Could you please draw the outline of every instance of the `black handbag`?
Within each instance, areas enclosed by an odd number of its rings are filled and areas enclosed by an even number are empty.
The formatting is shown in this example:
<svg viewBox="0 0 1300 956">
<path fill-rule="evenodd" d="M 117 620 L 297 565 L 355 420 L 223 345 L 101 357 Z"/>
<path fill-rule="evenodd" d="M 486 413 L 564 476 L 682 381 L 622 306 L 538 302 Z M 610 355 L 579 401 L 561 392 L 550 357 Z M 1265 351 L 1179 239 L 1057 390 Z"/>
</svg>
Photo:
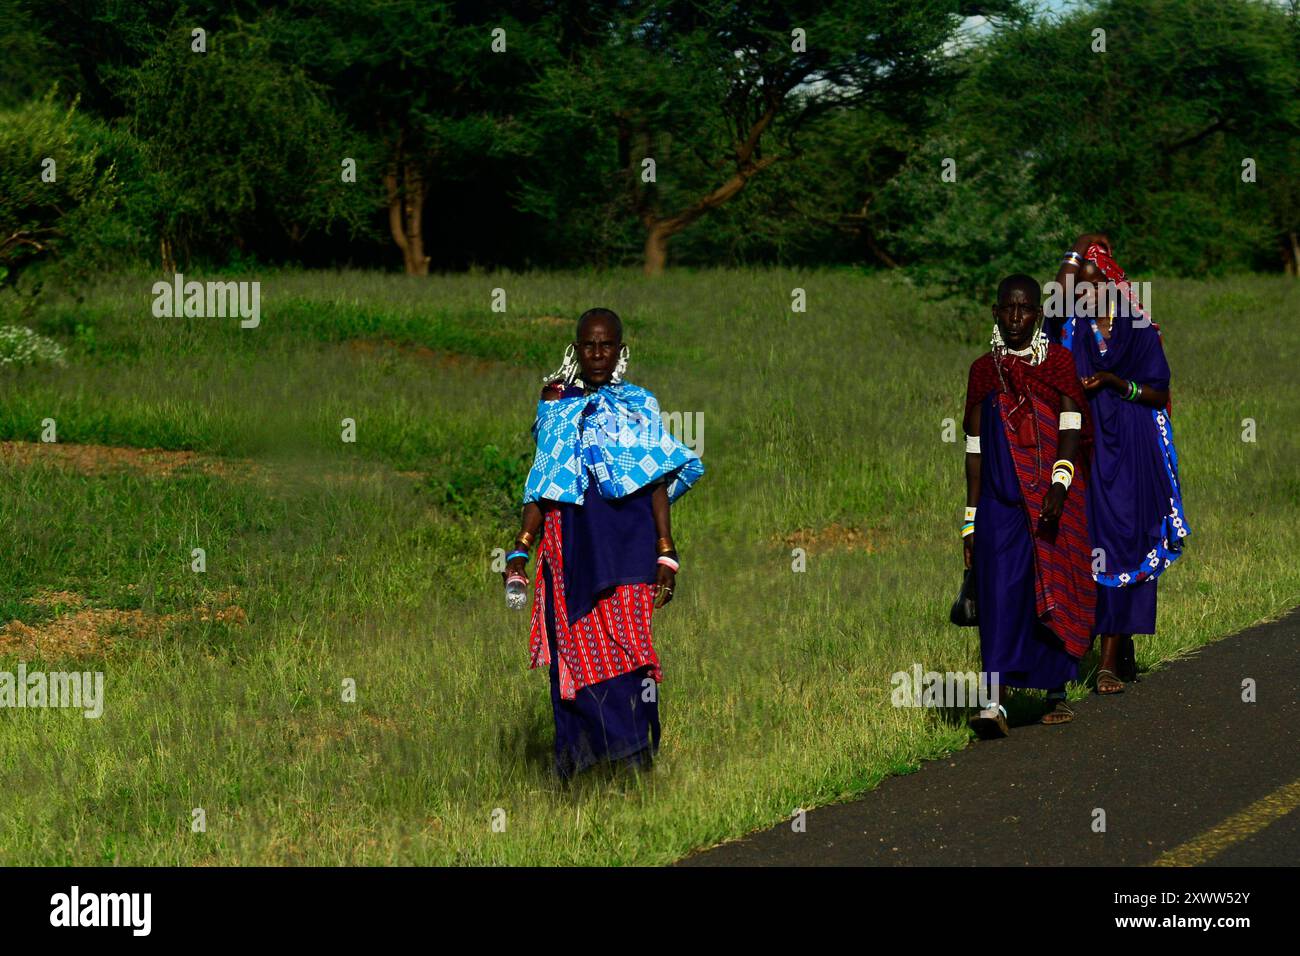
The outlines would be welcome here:
<svg viewBox="0 0 1300 956">
<path fill-rule="evenodd" d="M 960 592 L 950 611 L 950 621 L 955 625 L 963 627 L 978 626 L 975 580 L 973 568 L 969 568 L 964 571 Z"/>
</svg>

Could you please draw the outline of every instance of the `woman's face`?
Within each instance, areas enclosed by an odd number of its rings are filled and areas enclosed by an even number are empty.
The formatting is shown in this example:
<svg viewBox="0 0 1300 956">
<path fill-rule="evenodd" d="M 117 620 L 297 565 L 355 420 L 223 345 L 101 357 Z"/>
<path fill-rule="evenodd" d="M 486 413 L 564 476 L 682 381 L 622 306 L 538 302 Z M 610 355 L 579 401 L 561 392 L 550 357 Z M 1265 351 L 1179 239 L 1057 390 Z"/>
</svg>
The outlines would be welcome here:
<svg viewBox="0 0 1300 956">
<path fill-rule="evenodd" d="M 1107 302 L 1105 291 L 1106 277 L 1093 261 L 1085 261 L 1076 274 L 1076 311 L 1079 316 L 1091 318 L 1099 317 L 1105 310 Z"/>
<path fill-rule="evenodd" d="M 581 371 L 581 376 L 585 384 L 598 387 L 609 383 L 615 366 L 622 343 L 615 331 L 612 322 L 603 316 L 596 316 L 587 320 L 580 329 L 575 348 Z"/>
</svg>

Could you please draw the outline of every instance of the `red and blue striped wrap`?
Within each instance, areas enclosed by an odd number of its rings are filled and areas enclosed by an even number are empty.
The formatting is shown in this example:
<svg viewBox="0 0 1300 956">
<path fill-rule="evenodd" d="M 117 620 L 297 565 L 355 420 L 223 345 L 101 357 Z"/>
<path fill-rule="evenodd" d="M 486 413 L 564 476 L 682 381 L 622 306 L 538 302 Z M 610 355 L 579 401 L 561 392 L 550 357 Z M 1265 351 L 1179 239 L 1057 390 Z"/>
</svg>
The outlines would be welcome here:
<svg viewBox="0 0 1300 956">
<path fill-rule="evenodd" d="M 1096 598 L 1086 520 L 1086 489 L 1091 428 L 1087 402 L 1070 352 L 1052 342 L 1043 362 L 1035 366 L 1019 356 L 1002 355 L 1000 378 L 992 352 L 982 356 L 971 365 L 966 401 L 966 422 L 971 412 L 990 392 L 998 392 L 998 405 L 1009 443 L 1025 509 L 1026 529 L 1034 540 L 1036 612 L 1045 625 L 1057 635 L 1073 658 L 1083 658 L 1091 645 Z M 1061 517 L 1054 527 L 1044 528 L 1039 521 L 1042 502 L 1052 482 L 1052 467 L 1058 456 L 1058 425 L 1063 396 L 1069 396 L 1082 413 L 1084 423 L 1074 477 L 1066 496 Z"/>
</svg>

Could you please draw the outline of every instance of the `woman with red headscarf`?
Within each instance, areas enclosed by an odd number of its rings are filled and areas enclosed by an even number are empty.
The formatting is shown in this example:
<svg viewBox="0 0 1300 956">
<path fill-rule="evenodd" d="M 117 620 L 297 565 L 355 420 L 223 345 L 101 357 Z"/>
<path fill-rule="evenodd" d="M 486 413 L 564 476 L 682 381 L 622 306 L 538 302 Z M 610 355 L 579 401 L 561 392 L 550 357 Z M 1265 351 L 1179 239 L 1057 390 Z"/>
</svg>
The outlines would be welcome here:
<svg viewBox="0 0 1300 956">
<path fill-rule="evenodd" d="M 1087 495 L 1088 524 L 1097 590 L 1095 633 L 1103 635 L 1096 691 L 1104 696 L 1124 691 L 1124 682 L 1137 679 L 1132 634 L 1155 634 L 1157 577 L 1181 555 L 1183 542 L 1190 530 L 1185 523 L 1169 402 L 1170 372 L 1159 331 L 1111 253 L 1111 243 L 1104 234 L 1083 234 L 1065 257 L 1057 277 L 1067 305 L 1048 323 L 1049 335 L 1072 352 L 1076 369 L 1086 391 L 1094 427 L 1092 466 Z"/>
</svg>

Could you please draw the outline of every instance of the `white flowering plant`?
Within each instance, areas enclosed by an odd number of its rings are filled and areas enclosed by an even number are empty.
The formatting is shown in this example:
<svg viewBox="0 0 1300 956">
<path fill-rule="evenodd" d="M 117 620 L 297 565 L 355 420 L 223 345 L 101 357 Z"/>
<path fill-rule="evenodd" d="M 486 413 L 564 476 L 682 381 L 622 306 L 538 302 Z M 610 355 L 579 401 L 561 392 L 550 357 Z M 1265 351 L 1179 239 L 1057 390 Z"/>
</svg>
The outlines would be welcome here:
<svg viewBox="0 0 1300 956">
<path fill-rule="evenodd" d="M 14 325 L 1 325 L 0 330 L 0 367 L 11 366 L 21 366 L 45 363 L 60 365 L 65 363 L 65 349 L 55 341 L 26 327 Z"/>
</svg>

